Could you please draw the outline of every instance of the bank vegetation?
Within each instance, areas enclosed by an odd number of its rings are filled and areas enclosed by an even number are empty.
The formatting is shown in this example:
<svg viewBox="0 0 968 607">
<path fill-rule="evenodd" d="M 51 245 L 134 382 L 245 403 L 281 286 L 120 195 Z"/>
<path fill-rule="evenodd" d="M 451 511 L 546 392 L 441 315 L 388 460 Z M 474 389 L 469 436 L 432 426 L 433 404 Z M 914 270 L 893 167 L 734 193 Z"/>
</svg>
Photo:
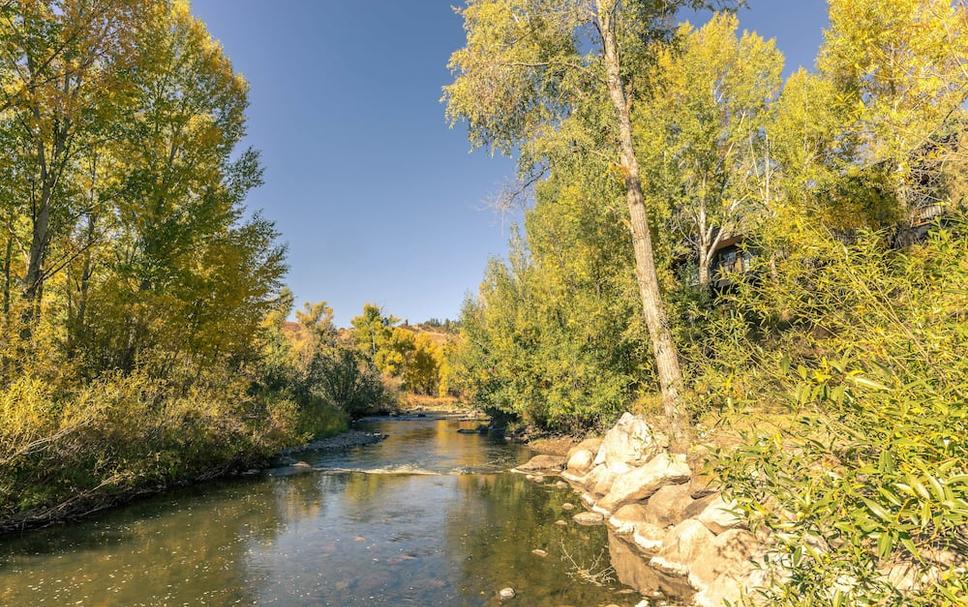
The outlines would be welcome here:
<svg viewBox="0 0 968 607">
<path fill-rule="evenodd" d="M 547 0 L 471 0 L 462 9 L 468 43 L 450 58 L 455 80 L 443 92 L 449 118 L 468 127 L 472 144 L 517 157 L 522 183 L 501 198 L 508 206 L 530 199 L 507 259 L 490 263 L 477 294 L 466 302 L 452 361 L 458 390 L 480 406 L 547 431 L 581 434 L 605 428 L 628 408 L 647 413 L 667 430 L 679 449 L 704 458 L 754 528 L 766 527 L 783 543 L 787 574 L 759 591 L 774 605 L 963 605 L 967 599 L 968 509 L 968 282 L 968 183 L 968 7 L 945 0 L 829 0 L 830 23 L 814 70 L 799 69 L 783 78 L 783 57 L 773 41 L 740 29 L 734 3 Z M 877 572 L 898 561 L 916 563 L 924 582 L 915 594 L 901 594 Z M 683 8 L 722 8 L 696 25 L 674 23 Z"/>
<path fill-rule="evenodd" d="M 361 356 L 338 340 L 330 309 L 322 303 L 298 312 L 299 338 L 286 328 L 293 296 L 282 287 L 287 262 L 272 222 L 244 208 L 245 195 L 263 181 L 258 152 L 240 147 L 244 135 L 248 85 L 184 0 L 9 0 L 0 2 L 0 328 L 0 532 L 85 514 L 144 493 L 245 469 L 280 450 L 344 428 L 349 417 L 385 398 L 383 384 Z"/>
</svg>

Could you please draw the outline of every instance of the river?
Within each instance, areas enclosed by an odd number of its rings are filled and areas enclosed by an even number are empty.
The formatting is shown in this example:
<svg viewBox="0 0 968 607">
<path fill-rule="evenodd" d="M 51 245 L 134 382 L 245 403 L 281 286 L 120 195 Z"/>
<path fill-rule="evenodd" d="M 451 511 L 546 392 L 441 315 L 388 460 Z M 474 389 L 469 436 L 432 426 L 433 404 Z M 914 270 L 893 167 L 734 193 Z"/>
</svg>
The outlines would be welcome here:
<svg viewBox="0 0 968 607">
<path fill-rule="evenodd" d="M 220 481 L 148 498 L 85 520 L 0 540 L 0 603 L 3 607 L 64 606 L 217 606 L 246 605 L 335 607 L 382 605 L 490 606 L 501 604 L 496 592 L 511 586 L 518 596 L 507 604 L 528 607 L 635 605 L 642 597 L 619 580 L 647 589 L 655 584 L 650 572 L 602 527 L 582 527 L 573 523 L 564 503 L 578 504 L 578 496 L 551 483 L 537 484 L 505 470 L 529 458 L 530 450 L 487 435 L 457 433 L 461 423 L 452 419 L 380 420 L 362 421 L 360 428 L 389 434 L 384 442 L 339 453 L 302 454 L 312 471 L 281 469 L 247 478 Z M 534 548 L 548 552 L 546 558 L 532 554 Z"/>
</svg>

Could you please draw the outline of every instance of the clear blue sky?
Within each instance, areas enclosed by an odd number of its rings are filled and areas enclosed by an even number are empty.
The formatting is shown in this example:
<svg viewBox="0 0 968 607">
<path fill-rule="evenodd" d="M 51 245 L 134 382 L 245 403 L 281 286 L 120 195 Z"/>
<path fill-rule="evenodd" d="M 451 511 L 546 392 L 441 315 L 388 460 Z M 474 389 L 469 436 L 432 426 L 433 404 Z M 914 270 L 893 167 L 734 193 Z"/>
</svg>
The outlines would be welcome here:
<svg viewBox="0 0 968 607">
<path fill-rule="evenodd" d="M 234 65 L 251 83 L 248 144 L 261 150 L 267 184 L 250 195 L 248 204 L 275 221 L 289 247 L 289 283 L 299 302 L 325 300 L 335 308 L 337 322 L 344 326 L 366 301 L 381 305 L 396 316 L 418 322 L 433 317 L 456 317 L 465 293 L 476 290 L 488 257 L 505 254 L 509 223 L 486 208 L 485 201 L 515 175 L 512 162 L 480 152 L 471 153 L 462 129 L 448 130 L 439 101 L 442 86 L 449 81 L 446 60 L 464 42 L 461 21 L 450 8 L 461 0 L 371 0 L 365 3 L 328 0 L 193 0 L 193 9 L 223 45 Z M 750 0 L 751 8 L 740 13 L 743 26 L 776 39 L 790 66 L 811 66 L 827 20 L 824 0 Z"/>
</svg>

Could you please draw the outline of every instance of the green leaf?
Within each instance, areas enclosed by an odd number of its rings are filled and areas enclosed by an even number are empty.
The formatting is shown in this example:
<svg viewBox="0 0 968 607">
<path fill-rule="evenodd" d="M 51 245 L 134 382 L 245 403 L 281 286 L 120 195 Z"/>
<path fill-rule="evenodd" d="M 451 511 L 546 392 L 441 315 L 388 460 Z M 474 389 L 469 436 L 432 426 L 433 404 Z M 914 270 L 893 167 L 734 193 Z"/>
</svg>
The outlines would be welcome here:
<svg viewBox="0 0 968 607">
<path fill-rule="evenodd" d="M 882 520 L 888 522 L 893 520 L 889 512 L 879 504 L 867 498 L 862 498 L 862 500 L 870 511 L 876 516 Z"/>
</svg>

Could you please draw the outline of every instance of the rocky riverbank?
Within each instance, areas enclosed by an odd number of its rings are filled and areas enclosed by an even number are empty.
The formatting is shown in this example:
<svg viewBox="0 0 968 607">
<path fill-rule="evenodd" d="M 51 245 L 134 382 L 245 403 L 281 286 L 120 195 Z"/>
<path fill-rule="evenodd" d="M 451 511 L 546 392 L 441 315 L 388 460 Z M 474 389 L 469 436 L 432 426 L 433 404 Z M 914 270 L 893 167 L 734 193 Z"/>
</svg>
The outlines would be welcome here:
<svg viewBox="0 0 968 607">
<path fill-rule="evenodd" d="M 643 418 L 627 414 L 602 438 L 588 439 L 571 448 L 565 456 L 539 455 L 518 469 L 527 473 L 556 472 L 578 492 L 587 511 L 575 515 L 577 523 L 606 524 L 658 572 L 685 582 L 678 585 L 688 596 L 681 597 L 698 607 L 719 607 L 727 601 L 735 603 L 750 589 L 762 583 L 762 571 L 754 564 L 767 554 L 767 543 L 745 528 L 743 519 L 734 512 L 735 506 L 724 499 L 711 479 L 693 473 L 683 454 L 670 454 L 666 438 L 653 430 Z"/>
<path fill-rule="evenodd" d="M 649 578 L 662 577 L 664 588 L 675 588 L 674 594 L 695 607 L 720 607 L 750 601 L 754 604 L 764 603 L 755 590 L 788 578 L 791 566 L 776 541 L 765 529 L 750 531 L 739 507 L 720 492 L 716 480 L 690 469 L 685 455 L 670 453 L 667 439 L 648 424 L 644 418 L 627 413 L 601 438 L 586 439 L 562 455 L 540 454 L 515 470 L 538 478 L 555 473 L 581 495 L 581 502 L 587 510 L 574 516 L 577 524 L 604 524 L 656 573 Z M 876 572 L 903 594 L 916 588 L 941 570 L 937 567 L 917 567 L 912 561 L 887 564 Z"/>
</svg>

